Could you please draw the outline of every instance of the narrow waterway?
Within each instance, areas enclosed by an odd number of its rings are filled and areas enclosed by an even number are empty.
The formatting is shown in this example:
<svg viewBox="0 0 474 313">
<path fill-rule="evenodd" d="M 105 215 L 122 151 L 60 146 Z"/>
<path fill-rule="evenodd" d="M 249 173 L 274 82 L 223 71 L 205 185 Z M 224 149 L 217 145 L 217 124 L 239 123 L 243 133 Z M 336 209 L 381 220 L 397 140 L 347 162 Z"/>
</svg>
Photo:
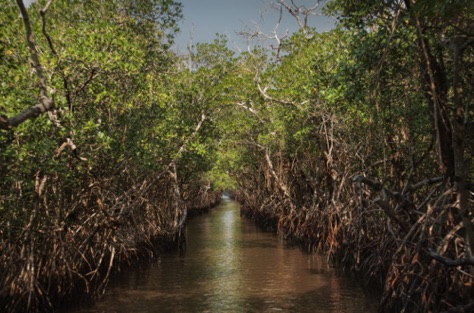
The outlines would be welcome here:
<svg viewBox="0 0 474 313">
<path fill-rule="evenodd" d="M 196 217 L 190 220 L 186 228 L 187 250 L 183 253 L 164 254 L 144 269 L 137 269 L 117 276 L 112 279 L 104 298 L 91 307 L 72 310 L 67 313 L 106 313 L 184 312 L 338 312 L 365 313 L 376 312 L 376 307 L 373 301 L 367 298 L 354 280 L 347 275 L 338 273 L 325 262 L 324 257 L 317 255 L 308 255 L 298 248 L 289 246 L 273 234 L 264 232 L 258 229 L 253 222 L 241 217 L 238 203 L 226 199 L 208 214 Z"/>
</svg>

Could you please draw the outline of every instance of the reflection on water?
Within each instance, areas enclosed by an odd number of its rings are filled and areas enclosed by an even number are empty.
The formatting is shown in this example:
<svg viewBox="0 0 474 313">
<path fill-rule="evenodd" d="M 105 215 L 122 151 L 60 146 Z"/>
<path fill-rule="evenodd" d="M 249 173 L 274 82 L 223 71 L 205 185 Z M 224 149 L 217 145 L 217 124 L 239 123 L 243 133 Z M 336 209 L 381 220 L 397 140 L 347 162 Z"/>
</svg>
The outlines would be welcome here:
<svg viewBox="0 0 474 313">
<path fill-rule="evenodd" d="M 102 312 L 112 313 L 147 312 L 333 312 L 343 313 L 376 312 L 376 306 L 362 292 L 353 280 L 345 276 L 337 275 L 327 264 L 322 256 L 305 254 L 299 249 L 290 247 L 273 235 L 258 230 L 254 223 L 240 216 L 238 204 L 232 201 L 226 200 L 209 214 L 193 218 L 187 227 L 187 252 L 180 254 L 163 254 L 146 269 L 135 270 L 114 278 L 111 282 L 105 297 L 93 307 L 67 311 L 71 313 Z"/>
</svg>

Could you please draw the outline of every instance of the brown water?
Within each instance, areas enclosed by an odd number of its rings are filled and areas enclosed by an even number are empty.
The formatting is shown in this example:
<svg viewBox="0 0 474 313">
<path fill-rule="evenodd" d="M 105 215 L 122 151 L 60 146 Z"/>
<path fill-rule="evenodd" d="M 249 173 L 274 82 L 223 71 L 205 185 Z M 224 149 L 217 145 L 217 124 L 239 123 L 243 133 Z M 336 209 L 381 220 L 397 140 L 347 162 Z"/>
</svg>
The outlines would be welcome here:
<svg viewBox="0 0 474 313">
<path fill-rule="evenodd" d="M 249 220 L 240 216 L 239 206 L 236 202 L 225 200 L 209 214 L 193 218 L 186 227 L 187 249 L 184 253 L 163 254 L 146 269 L 137 269 L 113 278 L 104 297 L 94 306 L 87 308 L 79 308 L 68 312 L 81 313 L 178 312 L 312 312 L 357 313 L 376 312 L 376 306 L 361 290 L 355 281 L 346 274 L 339 274 L 325 262 L 324 256 L 316 255 L 308 255 L 297 248 L 291 247 L 274 235 L 260 230 Z"/>
</svg>

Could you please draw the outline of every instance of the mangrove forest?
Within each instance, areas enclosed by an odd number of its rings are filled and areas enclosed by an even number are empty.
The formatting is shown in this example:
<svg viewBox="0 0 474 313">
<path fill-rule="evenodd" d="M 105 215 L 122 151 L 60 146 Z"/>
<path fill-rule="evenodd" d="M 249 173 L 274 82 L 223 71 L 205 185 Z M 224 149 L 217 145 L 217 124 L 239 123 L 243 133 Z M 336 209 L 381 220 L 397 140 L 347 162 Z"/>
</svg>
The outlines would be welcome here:
<svg viewBox="0 0 474 313">
<path fill-rule="evenodd" d="M 331 264 L 358 277 L 364 288 L 380 290 L 379 307 L 380 312 L 474 312 L 474 0 L 315 0 L 309 5 L 297 0 L 268 0 L 268 8 L 297 22 L 299 29 L 279 36 L 277 20 L 273 34 L 250 28 L 238 32 L 249 41 L 246 50 L 236 52 L 226 36 L 218 33 L 212 43 L 190 43 L 186 53 L 173 48 L 183 14 L 183 5 L 177 0 L 0 0 L 0 312 L 54 312 L 66 300 L 79 295 L 95 299 L 103 295 L 112 274 L 167 251 L 186 248 L 185 224 L 190 217 L 218 204 L 224 192 L 240 204 L 241 213 L 284 239 L 299 244 L 306 253 L 323 254 Z M 324 33 L 309 25 L 322 13 L 337 21 L 334 28 Z"/>
</svg>

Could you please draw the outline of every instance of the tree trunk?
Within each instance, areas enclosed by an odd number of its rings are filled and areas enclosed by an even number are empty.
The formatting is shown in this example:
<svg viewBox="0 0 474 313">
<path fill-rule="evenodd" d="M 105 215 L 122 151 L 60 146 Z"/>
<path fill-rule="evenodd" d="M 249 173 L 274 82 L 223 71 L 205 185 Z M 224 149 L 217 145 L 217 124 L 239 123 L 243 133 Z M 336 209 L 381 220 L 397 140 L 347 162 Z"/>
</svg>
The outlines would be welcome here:
<svg viewBox="0 0 474 313">
<path fill-rule="evenodd" d="M 432 118 L 434 135 L 436 139 L 439 161 L 440 170 L 448 180 L 454 176 L 454 157 L 452 149 L 452 128 L 448 112 L 447 103 L 446 79 L 440 65 L 432 54 L 428 43 L 425 37 L 424 30 L 419 20 L 416 19 L 417 30 L 420 49 L 425 61 L 420 63 L 426 82 L 425 93 Z"/>
<path fill-rule="evenodd" d="M 467 246 L 467 257 L 472 257 L 474 252 L 474 241 L 473 226 L 471 221 L 469 205 L 469 193 L 467 189 L 467 177 L 464 162 L 464 148 L 465 120 L 465 112 L 463 102 L 463 88 L 461 78 L 462 71 L 463 69 L 461 65 L 462 57 L 466 45 L 463 44 L 464 38 L 460 37 L 454 39 L 452 45 L 454 57 L 453 72 L 454 113 L 453 122 L 453 138 L 452 136 L 454 159 L 455 166 L 454 169 L 454 185 L 457 196 L 457 207 L 461 215 L 465 232 L 465 238 Z"/>
<path fill-rule="evenodd" d="M 19 125 L 28 119 L 35 118 L 44 113 L 50 111 L 54 108 L 53 100 L 49 97 L 47 92 L 46 81 L 41 64 L 39 60 L 36 43 L 33 36 L 28 13 L 26 8 L 22 0 L 16 0 L 16 1 L 21 13 L 25 27 L 26 35 L 26 39 L 31 58 L 32 64 L 38 78 L 39 90 L 39 103 L 30 107 L 13 117 L 8 119 L 4 117 L 0 117 L 0 129 L 9 129 Z"/>
</svg>

